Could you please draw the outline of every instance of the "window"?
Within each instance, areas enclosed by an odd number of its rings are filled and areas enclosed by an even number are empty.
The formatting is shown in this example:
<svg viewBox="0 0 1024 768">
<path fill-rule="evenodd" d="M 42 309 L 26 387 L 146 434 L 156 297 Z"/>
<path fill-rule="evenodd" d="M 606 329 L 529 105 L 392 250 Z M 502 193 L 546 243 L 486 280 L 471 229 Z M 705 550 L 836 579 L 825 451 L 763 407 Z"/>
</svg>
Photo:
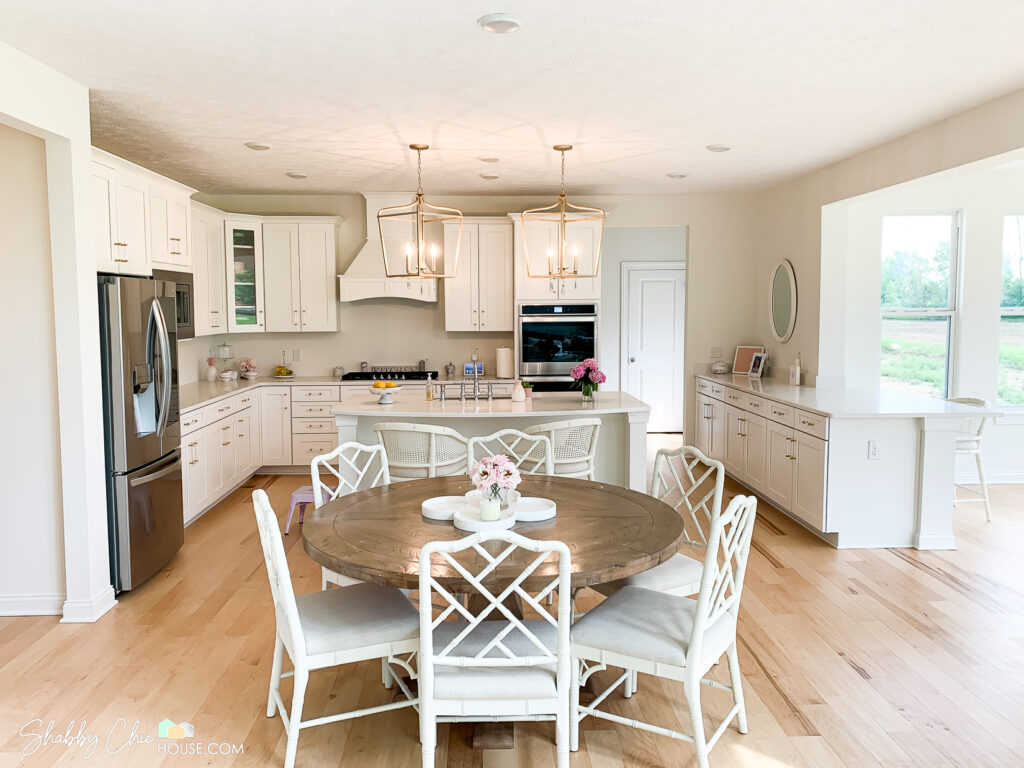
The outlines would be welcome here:
<svg viewBox="0 0 1024 768">
<path fill-rule="evenodd" d="M 946 397 L 950 383 L 953 330 L 957 297 L 957 262 L 959 222 L 957 213 L 884 216 L 882 224 L 881 284 L 881 386 L 938 397 Z"/>
<path fill-rule="evenodd" d="M 1024 405 L 1024 215 L 1005 216 L 1003 231 L 1002 282 L 1000 312 L 997 402 L 1002 405 Z"/>
</svg>

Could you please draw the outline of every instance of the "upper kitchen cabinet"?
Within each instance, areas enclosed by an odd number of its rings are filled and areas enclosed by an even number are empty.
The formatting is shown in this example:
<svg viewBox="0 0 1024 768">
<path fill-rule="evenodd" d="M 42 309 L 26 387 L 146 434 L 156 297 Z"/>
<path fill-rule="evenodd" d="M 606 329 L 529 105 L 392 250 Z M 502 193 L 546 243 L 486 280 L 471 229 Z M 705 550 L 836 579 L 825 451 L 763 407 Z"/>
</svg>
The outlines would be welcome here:
<svg viewBox="0 0 1024 768">
<path fill-rule="evenodd" d="M 340 219 L 323 217 L 294 219 L 268 218 L 263 220 L 263 274 L 265 300 L 266 328 L 268 332 L 337 331 L 337 297 L 334 277 L 336 269 L 336 232 Z"/>
<path fill-rule="evenodd" d="M 149 186 L 150 235 L 152 264 L 156 268 L 181 271 L 192 271 L 192 263 L 190 252 L 188 226 L 191 190 L 169 183 L 153 182 Z"/>
<path fill-rule="evenodd" d="M 226 279 L 228 308 L 228 332 L 235 333 L 260 332 L 265 331 L 262 220 L 256 217 L 225 220 L 226 262 Z"/>
<path fill-rule="evenodd" d="M 155 262 L 160 267 L 179 270 L 188 268 L 188 199 L 193 190 L 108 153 L 93 148 L 92 185 L 96 258 L 97 268 L 100 272 L 150 276 Z"/>
<path fill-rule="evenodd" d="M 595 301 L 600 299 L 600 277 L 567 277 L 561 278 L 529 277 L 526 260 L 526 247 L 534 254 L 542 254 L 554 263 L 558 252 L 558 223 L 551 221 L 526 223 L 525 248 L 523 227 L 520 214 L 509 214 L 513 222 L 515 293 L 515 300 L 521 302 L 538 301 L 583 300 Z M 569 224 L 566 229 L 567 247 L 566 259 L 569 263 L 577 265 L 581 272 L 591 272 L 600 246 L 600 222 L 591 221 Z"/>
<path fill-rule="evenodd" d="M 447 331 L 484 331 L 509 332 L 513 330 L 514 316 L 513 289 L 513 235 L 511 222 L 500 219 L 476 219 L 463 222 L 457 277 L 445 279 L 445 327 Z M 445 245 L 446 271 L 452 269 L 459 228 L 455 225 L 445 225 Z"/>
<path fill-rule="evenodd" d="M 227 332 L 225 273 L 225 218 L 223 213 L 213 208 L 193 202 L 191 206 L 190 226 L 191 246 L 190 250 L 193 264 L 195 336 L 202 336 Z"/>
</svg>

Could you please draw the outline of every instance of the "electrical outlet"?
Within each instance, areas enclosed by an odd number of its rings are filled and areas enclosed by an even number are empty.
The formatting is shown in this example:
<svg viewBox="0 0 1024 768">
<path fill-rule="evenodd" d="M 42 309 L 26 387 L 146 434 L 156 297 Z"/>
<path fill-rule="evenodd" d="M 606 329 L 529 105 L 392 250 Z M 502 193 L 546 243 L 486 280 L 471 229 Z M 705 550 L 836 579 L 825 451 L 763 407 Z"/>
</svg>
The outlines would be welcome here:
<svg viewBox="0 0 1024 768">
<path fill-rule="evenodd" d="M 293 348 L 292 354 L 293 356 L 293 361 L 301 361 L 301 348 Z"/>
<path fill-rule="evenodd" d="M 710 349 L 710 357 L 715 358 L 720 358 L 722 355 L 722 346 L 712 346 Z"/>
<path fill-rule="evenodd" d="M 868 443 L 868 460 L 880 460 L 881 456 L 881 445 L 879 441 L 871 440 Z"/>
</svg>

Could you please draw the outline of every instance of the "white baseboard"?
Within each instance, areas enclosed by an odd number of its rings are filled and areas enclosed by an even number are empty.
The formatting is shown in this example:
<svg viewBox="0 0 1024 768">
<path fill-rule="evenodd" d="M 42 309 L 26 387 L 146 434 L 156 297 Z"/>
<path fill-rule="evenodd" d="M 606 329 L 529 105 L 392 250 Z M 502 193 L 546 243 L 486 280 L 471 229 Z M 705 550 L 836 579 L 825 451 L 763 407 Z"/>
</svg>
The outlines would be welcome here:
<svg viewBox="0 0 1024 768">
<path fill-rule="evenodd" d="M 63 616 L 60 623 L 88 623 L 95 622 L 117 604 L 113 587 L 109 586 L 92 599 L 88 601 L 65 601 L 63 605 Z"/>
<path fill-rule="evenodd" d="M 998 471 L 996 472 L 986 471 L 986 480 L 988 485 L 1003 484 L 1024 484 L 1024 470 L 1018 471 Z M 956 484 L 971 485 L 978 485 L 978 477 L 975 471 L 961 472 L 956 474 L 955 479 Z"/>
<path fill-rule="evenodd" d="M 914 548 L 921 550 L 956 550 L 955 536 L 951 533 L 916 533 L 915 536 Z"/>
<path fill-rule="evenodd" d="M 61 594 L 43 594 L 38 595 L 0 596 L 0 616 L 19 616 L 60 615 L 65 596 Z"/>
</svg>

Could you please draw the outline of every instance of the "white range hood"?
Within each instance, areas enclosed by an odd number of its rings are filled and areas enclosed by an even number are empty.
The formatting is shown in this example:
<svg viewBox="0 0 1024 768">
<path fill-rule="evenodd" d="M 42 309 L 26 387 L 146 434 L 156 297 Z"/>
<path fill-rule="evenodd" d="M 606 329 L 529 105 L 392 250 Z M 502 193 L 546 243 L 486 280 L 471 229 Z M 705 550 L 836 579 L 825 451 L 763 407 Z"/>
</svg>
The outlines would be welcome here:
<svg viewBox="0 0 1024 768">
<path fill-rule="evenodd" d="M 411 193 L 379 193 L 361 192 L 366 201 L 366 242 L 344 274 L 339 275 L 339 301 L 345 302 L 379 298 L 399 298 L 430 302 L 437 302 L 437 279 L 388 277 L 385 273 L 383 251 L 377 220 L 377 212 L 380 208 L 408 203 L 415 195 Z"/>
</svg>

